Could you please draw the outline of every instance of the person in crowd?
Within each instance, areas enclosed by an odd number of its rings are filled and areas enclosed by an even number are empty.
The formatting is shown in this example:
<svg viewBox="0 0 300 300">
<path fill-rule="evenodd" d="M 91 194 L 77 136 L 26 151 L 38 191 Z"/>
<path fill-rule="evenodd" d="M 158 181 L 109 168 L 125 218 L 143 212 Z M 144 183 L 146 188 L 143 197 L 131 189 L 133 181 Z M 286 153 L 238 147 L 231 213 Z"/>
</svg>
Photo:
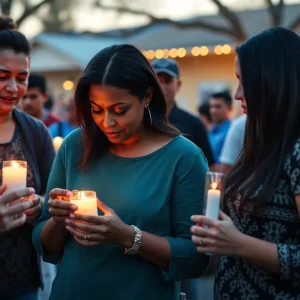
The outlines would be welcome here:
<svg viewBox="0 0 300 300">
<path fill-rule="evenodd" d="M 201 150 L 191 142 L 182 136 L 177 129 L 168 123 L 166 115 L 166 103 L 158 80 L 148 61 L 141 52 L 131 45 L 117 45 L 103 49 L 91 59 L 77 84 L 75 94 L 75 104 L 80 127 L 67 136 L 57 154 L 48 182 L 47 196 L 42 215 L 34 228 L 33 239 L 36 248 L 47 262 L 59 263 L 57 276 L 53 284 L 50 299 L 83 299 L 88 296 L 92 300 L 101 298 L 118 300 L 129 299 L 159 300 L 178 299 L 180 295 L 178 280 L 200 276 L 205 270 L 208 264 L 209 257 L 205 255 L 198 256 L 189 228 L 192 224 L 190 215 L 202 209 L 205 175 L 208 169 L 207 162 Z M 96 192 L 98 199 L 98 215 L 94 216 L 77 213 L 78 206 L 68 201 L 73 190 L 91 190 Z"/>
<path fill-rule="evenodd" d="M 208 102 L 206 102 L 199 105 L 198 110 L 199 116 L 206 128 L 206 129 L 208 133 L 211 129 L 212 125 L 212 121 L 210 113 L 210 107 Z"/>
<path fill-rule="evenodd" d="M 235 163 L 243 147 L 244 141 L 244 136 L 246 124 L 246 115 L 244 114 L 233 120 L 224 143 L 220 159 L 220 171 L 225 174 L 229 172 Z"/>
<path fill-rule="evenodd" d="M 30 46 L 25 36 L 16 30 L 11 19 L 0 17 L 0 24 L 0 133 L 0 187 L 2 183 L 2 167 L 3 161 L 12 160 L 27 160 L 27 184 L 29 188 L 3 194 L 6 186 L 1 187 L 0 206 L 1 215 L 0 222 L 2 229 L 0 241 L 0 300 L 16 299 L 37 300 L 38 289 L 42 284 L 39 267 L 38 256 L 33 246 L 31 237 L 33 226 L 40 214 L 49 174 L 55 155 L 50 135 L 43 123 L 15 108 L 26 91 L 28 83 Z M 31 208 L 27 202 L 20 198 L 30 194 Z M 13 204 L 5 207 L 6 202 Z"/>
<path fill-rule="evenodd" d="M 44 122 L 44 124 L 48 127 L 53 124 L 61 121 L 48 110 L 44 108 L 45 104 L 48 100 L 49 96 L 47 88 L 46 80 L 44 76 L 37 74 L 30 74 L 28 82 L 28 88 L 21 100 L 20 103 L 21 110 L 27 113 L 35 118 L 40 120 Z"/>
<path fill-rule="evenodd" d="M 191 141 L 202 150 L 207 160 L 210 167 L 214 166 L 215 161 L 213 155 L 208 139 L 207 133 L 203 124 L 197 117 L 179 108 L 176 104 L 175 98 L 180 89 L 182 82 L 180 78 L 180 71 L 179 66 L 175 60 L 171 59 L 167 59 L 160 59 L 152 61 L 152 66 L 156 73 L 158 77 L 166 100 L 167 106 L 167 114 L 170 122 L 183 133 L 185 137 Z"/>
<path fill-rule="evenodd" d="M 222 150 L 229 128 L 231 124 L 230 117 L 232 105 L 232 99 L 230 94 L 226 91 L 220 92 L 212 94 L 209 100 L 210 112 L 211 117 L 212 121 L 212 126 L 208 134 L 211 147 L 213 151 L 214 157 L 217 163 L 220 164 L 220 158 Z"/>
<path fill-rule="evenodd" d="M 192 216 L 193 221 L 201 226 L 192 226 L 193 240 L 201 254 L 207 252 L 221 256 L 215 281 L 215 299 L 299 299 L 300 290 L 300 167 L 300 37 L 292 31 L 281 27 L 270 29 L 254 36 L 237 48 L 236 72 L 239 83 L 235 97 L 242 105 L 244 112 L 248 115 L 243 150 L 232 170 L 229 172 L 225 188 L 224 209 L 226 213 L 220 212 L 220 220 L 216 221 L 200 216 Z"/>
<path fill-rule="evenodd" d="M 75 129 L 77 128 L 77 124 L 75 107 L 73 97 L 72 97 L 67 100 L 66 107 L 66 116 L 65 120 L 60 121 L 51 125 L 49 128 L 51 135 L 54 138 L 58 136 L 64 138 L 71 132 Z"/>
</svg>

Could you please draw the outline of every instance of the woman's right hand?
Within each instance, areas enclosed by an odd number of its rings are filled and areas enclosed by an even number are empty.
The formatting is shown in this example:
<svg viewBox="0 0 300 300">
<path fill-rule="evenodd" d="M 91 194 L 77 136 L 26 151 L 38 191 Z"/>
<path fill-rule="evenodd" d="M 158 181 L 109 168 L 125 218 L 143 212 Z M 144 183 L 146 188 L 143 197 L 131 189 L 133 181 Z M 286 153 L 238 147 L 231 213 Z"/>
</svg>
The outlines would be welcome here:
<svg viewBox="0 0 300 300">
<path fill-rule="evenodd" d="M 72 192 L 68 190 L 56 188 L 52 189 L 49 195 L 49 199 L 48 204 L 49 208 L 49 212 L 52 218 L 55 222 L 57 224 L 63 225 L 65 228 L 65 219 L 68 219 L 72 213 L 73 213 L 77 210 L 77 206 L 76 206 L 69 202 L 69 199 L 71 195 L 72 197 Z"/>
<path fill-rule="evenodd" d="M 20 199 L 24 197 L 28 197 L 36 192 L 33 188 L 26 188 L 11 192 L 7 193 L 3 195 L 6 189 L 6 185 L 2 185 L 4 186 L 0 186 L 0 233 L 3 233 L 15 228 L 22 226 L 26 221 L 26 216 L 24 213 L 25 211 L 35 205 L 31 200 L 25 200 L 20 201 Z"/>
</svg>

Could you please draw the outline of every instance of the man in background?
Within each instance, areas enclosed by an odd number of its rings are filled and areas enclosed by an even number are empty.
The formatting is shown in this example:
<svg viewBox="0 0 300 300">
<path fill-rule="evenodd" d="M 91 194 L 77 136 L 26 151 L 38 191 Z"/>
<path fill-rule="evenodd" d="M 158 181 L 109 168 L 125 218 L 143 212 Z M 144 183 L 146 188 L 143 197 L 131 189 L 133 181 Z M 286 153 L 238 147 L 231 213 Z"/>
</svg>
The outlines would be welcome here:
<svg viewBox="0 0 300 300">
<path fill-rule="evenodd" d="M 160 59 L 152 61 L 152 66 L 158 77 L 165 97 L 167 109 L 167 113 L 170 123 L 180 130 L 185 137 L 191 141 L 202 150 L 207 159 L 209 166 L 212 167 L 215 163 L 208 139 L 206 130 L 201 120 L 197 117 L 177 107 L 176 102 L 176 96 L 180 89 L 182 82 L 180 79 L 180 72 L 179 67 L 175 60 L 171 59 Z M 201 293 L 199 286 L 199 279 L 190 279 L 181 281 L 181 289 L 183 293 L 185 293 L 188 300 L 198 300 Z"/>
<path fill-rule="evenodd" d="M 195 116 L 179 108 L 176 104 L 176 96 L 179 91 L 182 84 L 179 67 L 176 61 L 172 59 L 166 59 L 153 60 L 152 66 L 158 77 L 165 97 L 167 108 L 167 113 L 170 123 L 180 130 L 186 138 L 190 140 L 202 150 L 207 160 L 210 167 L 214 165 L 215 162 L 209 142 L 206 130 L 201 120 Z"/>
<path fill-rule="evenodd" d="M 220 171 L 225 174 L 229 172 L 235 163 L 240 153 L 243 148 L 246 123 L 246 115 L 242 115 L 233 120 L 228 132 L 222 151 L 220 159 Z"/>
<path fill-rule="evenodd" d="M 65 108 L 65 120 L 60 121 L 51 125 L 49 128 L 52 138 L 54 138 L 58 136 L 64 138 L 71 132 L 75 129 L 77 128 L 76 111 L 73 97 L 70 97 L 67 101 Z"/>
<path fill-rule="evenodd" d="M 44 123 L 48 128 L 52 124 L 57 122 L 60 120 L 49 112 L 49 111 L 45 109 L 45 105 L 48 100 L 49 96 L 47 89 L 46 80 L 42 75 L 33 74 L 29 76 L 28 84 L 28 88 L 26 92 L 20 102 L 21 110 L 38 119 L 44 122 Z"/>
<path fill-rule="evenodd" d="M 208 134 L 211 147 L 213 151 L 214 158 L 219 165 L 220 162 L 220 158 L 223 147 L 229 128 L 231 124 L 230 117 L 232 106 L 232 99 L 230 94 L 226 91 L 222 92 L 216 93 L 209 98 L 210 113 L 212 121 L 212 126 Z"/>
</svg>

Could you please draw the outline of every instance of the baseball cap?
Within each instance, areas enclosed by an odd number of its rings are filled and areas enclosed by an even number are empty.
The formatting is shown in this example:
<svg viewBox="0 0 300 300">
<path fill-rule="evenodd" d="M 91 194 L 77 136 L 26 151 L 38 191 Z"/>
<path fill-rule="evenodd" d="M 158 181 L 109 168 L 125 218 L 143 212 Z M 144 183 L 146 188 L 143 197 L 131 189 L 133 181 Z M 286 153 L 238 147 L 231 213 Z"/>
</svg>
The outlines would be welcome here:
<svg viewBox="0 0 300 300">
<path fill-rule="evenodd" d="M 179 67 L 176 61 L 172 59 L 169 59 L 164 58 L 160 59 L 157 59 L 152 62 L 152 66 L 155 72 L 158 73 L 165 73 L 173 77 L 179 77 L 180 74 Z"/>
</svg>

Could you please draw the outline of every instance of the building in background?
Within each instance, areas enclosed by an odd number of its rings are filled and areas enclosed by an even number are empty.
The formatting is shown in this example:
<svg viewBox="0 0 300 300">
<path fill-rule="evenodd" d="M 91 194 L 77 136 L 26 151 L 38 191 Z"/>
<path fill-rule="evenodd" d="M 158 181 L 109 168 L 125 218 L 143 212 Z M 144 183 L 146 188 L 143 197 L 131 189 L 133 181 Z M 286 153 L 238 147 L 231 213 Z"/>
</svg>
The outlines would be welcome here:
<svg viewBox="0 0 300 300">
<path fill-rule="evenodd" d="M 231 37 L 199 29 L 183 29 L 167 24 L 153 24 L 153 25 L 107 31 L 96 34 L 86 33 L 42 34 L 35 37 L 32 41 L 31 72 L 40 73 L 46 77 L 51 91 L 56 99 L 62 98 L 64 94 L 72 91 L 73 87 L 81 73 L 92 56 L 102 49 L 113 44 L 128 43 L 135 45 L 144 52 L 145 56 L 150 60 L 155 58 L 170 57 L 176 59 L 181 69 L 181 77 L 184 83 L 178 97 L 178 105 L 196 114 L 199 103 L 205 101 L 210 93 L 228 89 L 234 93 L 237 84 L 234 67 L 235 53 L 234 54 L 235 42 Z M 242 20 L 249 37 L 269 27 L 270 21 L 264 9 L 237 12 L 238 17 Z M 300 4 L 286 6 L 283 15 L 284 20 L 294 19 L 300 12 Z M 207 20 L 214 24 L 225 25 L 225 21 L 218 15 L 196 17 L 191 20 Z M 238 115 L 238 107 L 233 114 Z M 190 19 L 182 22 L 189 22 Z M 300 34 L 300 28 L 297 33 Z"/>
</svg>

